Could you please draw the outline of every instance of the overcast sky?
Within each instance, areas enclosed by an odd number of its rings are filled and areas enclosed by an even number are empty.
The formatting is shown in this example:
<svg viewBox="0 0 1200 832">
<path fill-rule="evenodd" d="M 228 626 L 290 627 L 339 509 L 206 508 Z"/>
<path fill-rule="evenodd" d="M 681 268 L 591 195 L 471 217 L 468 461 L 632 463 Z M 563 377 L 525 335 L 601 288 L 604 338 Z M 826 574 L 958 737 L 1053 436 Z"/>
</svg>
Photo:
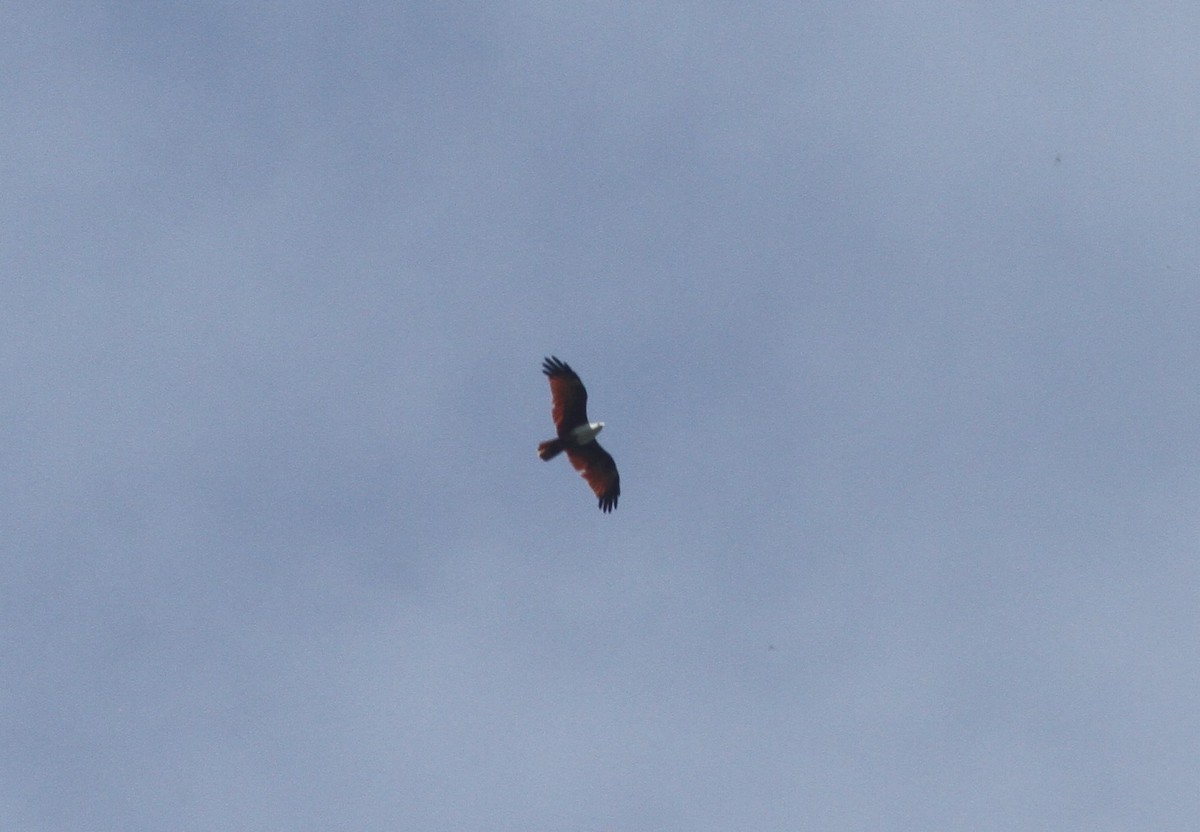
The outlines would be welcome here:
<svg viewBox="0 0 1200 832">
<path fill-rule="evenodd" d="M 0 825 L 5 831 L 450 830 L 697 832 L 818 830 L 1194 830 L 1200 827 L 1200 6 L 1190 3 L 161 2 L 14 0 L 0 28 L 0 344 L 3 489 L 0 525 Z M 568 463 L 534 455 L 553 430 L 542 358 L 555 353 L 580 372 L 623 481 L 619 510 L 607 516 Z"/>
</svg>

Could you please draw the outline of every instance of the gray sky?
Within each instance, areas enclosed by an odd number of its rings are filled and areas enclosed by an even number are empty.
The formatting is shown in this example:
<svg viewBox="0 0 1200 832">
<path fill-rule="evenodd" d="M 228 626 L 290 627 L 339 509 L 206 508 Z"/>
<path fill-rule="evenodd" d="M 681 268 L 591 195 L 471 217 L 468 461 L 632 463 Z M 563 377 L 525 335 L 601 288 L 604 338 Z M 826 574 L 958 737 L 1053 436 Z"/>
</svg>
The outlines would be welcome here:
<svg viewBox="0 0 1200 832">
<path fill-rule="evenodd" d="M 1200 426 L 1200 195 L 1200 7 L 1182 3 L 165 3 L 16 1 L 0 31 L 3 462 L 0 570 L 0 827 L 23 832 L 179 830 L 1193 830 L 1200 826 Z M 621 507 L 608 517 L 566 462 L 540 463 L 534 446 L 553 432 L 541 359 L 553 352 L 580 371 L 623 477 Z"/>
</svg>

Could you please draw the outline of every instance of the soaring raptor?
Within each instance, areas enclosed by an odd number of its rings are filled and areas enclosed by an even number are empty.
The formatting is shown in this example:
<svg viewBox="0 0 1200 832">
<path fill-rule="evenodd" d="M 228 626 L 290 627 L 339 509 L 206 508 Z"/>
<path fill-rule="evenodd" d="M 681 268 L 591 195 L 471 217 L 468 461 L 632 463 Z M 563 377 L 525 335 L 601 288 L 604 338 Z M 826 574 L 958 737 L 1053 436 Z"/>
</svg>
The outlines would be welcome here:
<svg viewBox="0 0 1200 832">
<path fill-rule="evenodd" d="M 607 514 L 616 508 L 620 492 L 619 477 L 613 457 L 599 445 L 595 438 L 604 426 L 604 422 L 589 422 L 586 411 L 587 392 L 580 378 L 567 364 L 553 356 L 544 360 L 543 372 L 549 379 L 552 396 L 552 417 L 557 429 L 557 438 L 539 443 L 538 454 L 542 460 L 549 460 L 564 451 L 574 468 L 579 471 L 597 496 L 600 509 Z"/>
</svg>

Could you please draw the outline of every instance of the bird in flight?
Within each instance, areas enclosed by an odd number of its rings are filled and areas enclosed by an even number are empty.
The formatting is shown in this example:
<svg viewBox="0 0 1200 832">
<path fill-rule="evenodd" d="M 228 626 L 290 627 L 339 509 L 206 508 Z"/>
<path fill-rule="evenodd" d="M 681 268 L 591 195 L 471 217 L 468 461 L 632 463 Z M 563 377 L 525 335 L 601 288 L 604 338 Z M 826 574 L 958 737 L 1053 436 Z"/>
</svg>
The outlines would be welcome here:
<svg viewBox="0 0 1200 832">
<path fill-rule="evenodd" d="M 607 514 L 617 506 L 620 489 L 618 472 L 613 457 L 599 445 L 595 438 L 604 426 L 604 422 L 589 422 L 586 412 L 587 392 L 580 378 L 567 364 L 553 356 L 543 361 L 543 373 L 548 377 L 552 395 L 552 417 L 557 430 L 557 437 L 538 444 L 538 456 L 547 461 L 565 451 L 574 468 L 579 471 L 597 496 L 600 509 Z"/>
</svg>

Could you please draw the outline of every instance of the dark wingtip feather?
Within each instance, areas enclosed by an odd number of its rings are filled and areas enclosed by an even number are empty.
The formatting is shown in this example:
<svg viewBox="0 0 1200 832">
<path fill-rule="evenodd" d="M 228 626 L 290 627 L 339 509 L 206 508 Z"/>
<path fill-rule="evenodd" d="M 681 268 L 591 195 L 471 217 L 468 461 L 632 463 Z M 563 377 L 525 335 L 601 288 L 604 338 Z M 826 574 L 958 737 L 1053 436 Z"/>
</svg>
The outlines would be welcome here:
<svg viewBox="0 0 1200 832">
<path fill-rule="evenodd" d="M 573 371 L 569 365 L 559 359 L 555 355 L 544 359 L 543 366 L 543 373 L 550 377 L 561 375 L 574 375 Z"/>
</svg>

